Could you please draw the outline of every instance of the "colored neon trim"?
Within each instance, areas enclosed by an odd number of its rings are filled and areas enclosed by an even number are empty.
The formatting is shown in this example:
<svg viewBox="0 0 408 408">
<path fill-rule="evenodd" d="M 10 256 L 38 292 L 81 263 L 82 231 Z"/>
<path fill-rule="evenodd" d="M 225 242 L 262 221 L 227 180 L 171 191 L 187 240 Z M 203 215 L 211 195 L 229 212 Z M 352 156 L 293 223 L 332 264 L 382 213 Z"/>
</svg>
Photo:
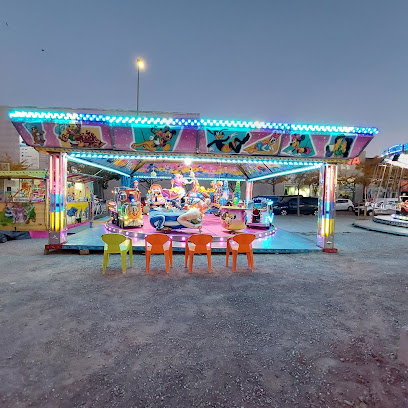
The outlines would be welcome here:
<svg viewBox="0 0 408 408">
<path fill-rule="evenodd" d="M 77 158 L 76 157 L 68 156 L 68 160 L 82 164 L 88 165 L 115 173 L 128 177 L 130 177 L 130 175 L 121 171 L 105 166 Z"/>
<path fill-rule="evenodd" d="M 321 164 L 320 162 L 319 164 L 315 164 L 314 166 L 308 168 L 306 167 L 299 168 L 280 172 L 272 173 L 271 174 L 253 178 L 249 178 L 248 181 L 256 181 L 285 175 L 292 174 L 300 172 L 304 172 L 314 170 L 320 168 Z"/>
<path fill-rule="evenodd" d="M 89 153 L 74 153 L 69 154 L 69 157 L 87 158 L 106 159 L 126 159 L 131 160 L 154 161 L 158 162 L 163 161 L 183 161 L 186 159 L 190 159 L 192 163 L 196 162 L 213 163 L 245 164 L 285 165 L 298 165 L 315 166 L 317 161 L 305 162 L 307 161 L 285 160 L 279 160 L 245 159 L 228 159 L 208 157 L 210 158 L 198 157 L 172 156 L 173 155 L 163 156 L 133 155 L 113 154 Z"/>
<path fill-rule="evenodd" d="M 107 123 L 111 125 L 124 126 L 143 126 L 150 127 L 153 125 L 160 125 L 190 127 L 224 127 L 242 129 L 267 129 L 291 132 L 291 133 L 302 132 L 337 133 L 345 133 L 373 135 L 378 133 L 378 129 L 373 127 L 338 126 L 326 125 L 297 124 L 251 121 L 225 120 L 203 119 L 169 118 L 159 118 L 132 116 L 112 116 L 88 113 L 62 112 L 44 112 L 34 111 L 16 110 L 9 112 L 10 119 L 19 120 L 23 119 L 49 121 L 57 123 L 63 123 L 73 121 L 98 122 Z"/>
</svg>

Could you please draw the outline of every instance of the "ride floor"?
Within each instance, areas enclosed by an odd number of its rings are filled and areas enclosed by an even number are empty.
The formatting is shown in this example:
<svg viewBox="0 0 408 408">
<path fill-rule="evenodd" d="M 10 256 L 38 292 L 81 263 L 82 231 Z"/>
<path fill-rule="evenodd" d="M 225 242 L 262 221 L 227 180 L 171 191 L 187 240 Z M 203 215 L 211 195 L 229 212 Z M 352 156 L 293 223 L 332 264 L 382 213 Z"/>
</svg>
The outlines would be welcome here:
<svg viewBox="0 0 408 408">
<path fill-rule="evenodd" d="M 307 238 L 297 234 L 289 232 L 276 228 L 268 230 L 251 228 L 241 232 L 246 232 L 255 233 L 257 237 L 253 244 L 253 249 L 255 253 L 296 253 L 317 252 L 322 250 L 315 244 L 315 237 L 311 238 Z M 92 228 L 83 226 L 76 229 L 72 229 L 68 236 L 68 242 L 62 245 L 62 249 L 77 250 L 103 250 L 104 244 L 101 238 L 102 233 L 117 232 L 118 226 L 100 221 L 92 224 Z M 226 239 L 234 235 L 224 231 L 221 227 L 219 217 L 211 216 L 206 216 L 203 225 L 202 233 L 212 234 L 215 238 L 212 246 L 213 252 L 225 252 L 226 248 Z M 125 234 L 132 239 L 133 247 L 134 251 L 144 251 L 144 236 L 148 234 L 157 233 L 155 229 L 151 227 L 146 216 L 145 225 L 141 228 L 131 228 L 118 231 Z M 190 235 L 198 233 L 198 230 L 190 229 L 182 229 L 181 231 L 173 230 L 168 234 L 173 241 L 174 252 L 184 252 L 185 242 Z M 131 237 L 134 232 L 137 236 Z"/>
</svg>

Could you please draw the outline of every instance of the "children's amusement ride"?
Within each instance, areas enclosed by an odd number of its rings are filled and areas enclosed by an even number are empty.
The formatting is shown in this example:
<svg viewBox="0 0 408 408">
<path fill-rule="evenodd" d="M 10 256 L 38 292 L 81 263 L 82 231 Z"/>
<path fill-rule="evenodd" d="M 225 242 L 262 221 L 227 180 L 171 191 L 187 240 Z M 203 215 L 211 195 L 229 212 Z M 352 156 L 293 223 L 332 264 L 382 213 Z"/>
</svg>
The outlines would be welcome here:
<svg viewBox="0 0 408 408">
<path fill-rule="evenodd" d="M 187 236 L 201 231 L 211 234 L 221 245 L 232 233 L 246 231 L 253 233 L 262 241 L 254 241 L 255 251 L 270 252 L 274 230 L 271 202 L 254 203 L 252 199 L 253 183 L 282 175 L 319 170 L 320 178 L 317 245 L 325 251 L 334 251 L 334 207 L 337 172 L 337 164 L 358 156 L 378 131 L 374 128 L 225 120 L 201 119 L 197 116 L 188 118 L 140 117 L 128 112 L 95 112 L 13 109 L 9 115 L 17 131 L 28 145 L 50 155 L 49 181 L 50 215 L 49 242 L 45 250 L 71 248 L 66 231 L 66 166 L 67 160 L 107 170 L 122 176 L 123 184 L 115 193 L 115 198 L 109 205 L 111 217 L 105 227 L 107 232 L 120 232 L 136 240 L 157 231 L 168 233 L 173 241 L 185 241 Z M 137 182 L 154 179 L 143 209 Z M 171 181 L 171 188 L 163 187 Z M 241 187 L 244 193 L 241 200 Z"/>
<path fill-rule="evenodd" d="M 408 228 L 408 143 L 393 146 L 388 149 L 383 150 L 382 155 L 383 160 L 377 168 L 376 174 L 373 179 L 372 188 L 375 192 L 374 203 L 393 203 L 392 207 L 391 214 L 384 215 L 379 211 L 376 215 L 376 208 L 374 205 L 374 215 L 373 220 L 379 223 Z"/>
</svg>

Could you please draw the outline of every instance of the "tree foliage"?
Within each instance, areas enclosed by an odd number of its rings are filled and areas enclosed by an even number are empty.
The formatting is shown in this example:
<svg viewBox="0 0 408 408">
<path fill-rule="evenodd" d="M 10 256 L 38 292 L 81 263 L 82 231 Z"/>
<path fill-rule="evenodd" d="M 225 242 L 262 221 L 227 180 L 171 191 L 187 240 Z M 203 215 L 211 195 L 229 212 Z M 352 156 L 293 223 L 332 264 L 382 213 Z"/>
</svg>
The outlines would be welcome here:
<svg viewBox="0 0 408 408">
<path fill-rule="evenodd" d="M 28 165 L 26 160 L 15 162 L 17 161 L 12 160 L 12 158 L 6 153 L 5 152 L 5 157 L 4 162 L 9 163 L 11 172 L 12 171 L 18 171 L 27 170 L 30 166 Z"/>
<path fill-rule="evenodd" d="M 376 157 L 366 159 L 358 165 L 356 165 L 356 169 L 358 173 L 355 179 L 355 184 L 361 184 L 364 188 L 368 186 L 372 183 L 375 172 L 377 167 L 382 161 L 381 157 L 375 156 Z"/>
</svg>

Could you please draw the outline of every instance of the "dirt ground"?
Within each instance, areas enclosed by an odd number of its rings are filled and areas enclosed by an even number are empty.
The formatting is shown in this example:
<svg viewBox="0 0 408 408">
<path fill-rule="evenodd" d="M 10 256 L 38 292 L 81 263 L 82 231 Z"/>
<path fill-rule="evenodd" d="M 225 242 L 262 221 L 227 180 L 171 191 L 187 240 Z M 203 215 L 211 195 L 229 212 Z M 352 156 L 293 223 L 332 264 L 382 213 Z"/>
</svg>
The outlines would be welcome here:
<svg viewBox="0 0 408 408">
<path fill-rule="evenodd" d="M 83 256 L 74 253 L 43 256 L 44 240 L 13 241 L 0 245 L 0 407 L 7 407 L 268 407 L 370 407 L 393 408 L 408 407 L 408 368 L 399 363 L 397 354 L 400 328 L 408 322 L 407 288 L 408 238 L 366 231 L 350 226 L 354 216 L 338 218 L 336 241 L 339 254 L 256 255 L 254 274 L 245 267 L 245 257 L 240 258 L 237 274 L 225 267 L 225 255 L 213 255 L 213 273 L 208 275 L 204 256 L 196 258 L 194 274 L 189 275 L 184 267 L 182 255 L 174 255 L 174 267 L 167 277 L 161 256 L 153 257 L 151 274 L 146 277 L 143 254 L 135 255 L 135 267 L 121 275 L 119 257 L 112 257 L 106 276 L 101 275 L 102 254 Z M 314 217 L 286 217 L 277 221 L 278 228 L 297 229 L 314 241 L 316 224 Z"/>
</svg>

